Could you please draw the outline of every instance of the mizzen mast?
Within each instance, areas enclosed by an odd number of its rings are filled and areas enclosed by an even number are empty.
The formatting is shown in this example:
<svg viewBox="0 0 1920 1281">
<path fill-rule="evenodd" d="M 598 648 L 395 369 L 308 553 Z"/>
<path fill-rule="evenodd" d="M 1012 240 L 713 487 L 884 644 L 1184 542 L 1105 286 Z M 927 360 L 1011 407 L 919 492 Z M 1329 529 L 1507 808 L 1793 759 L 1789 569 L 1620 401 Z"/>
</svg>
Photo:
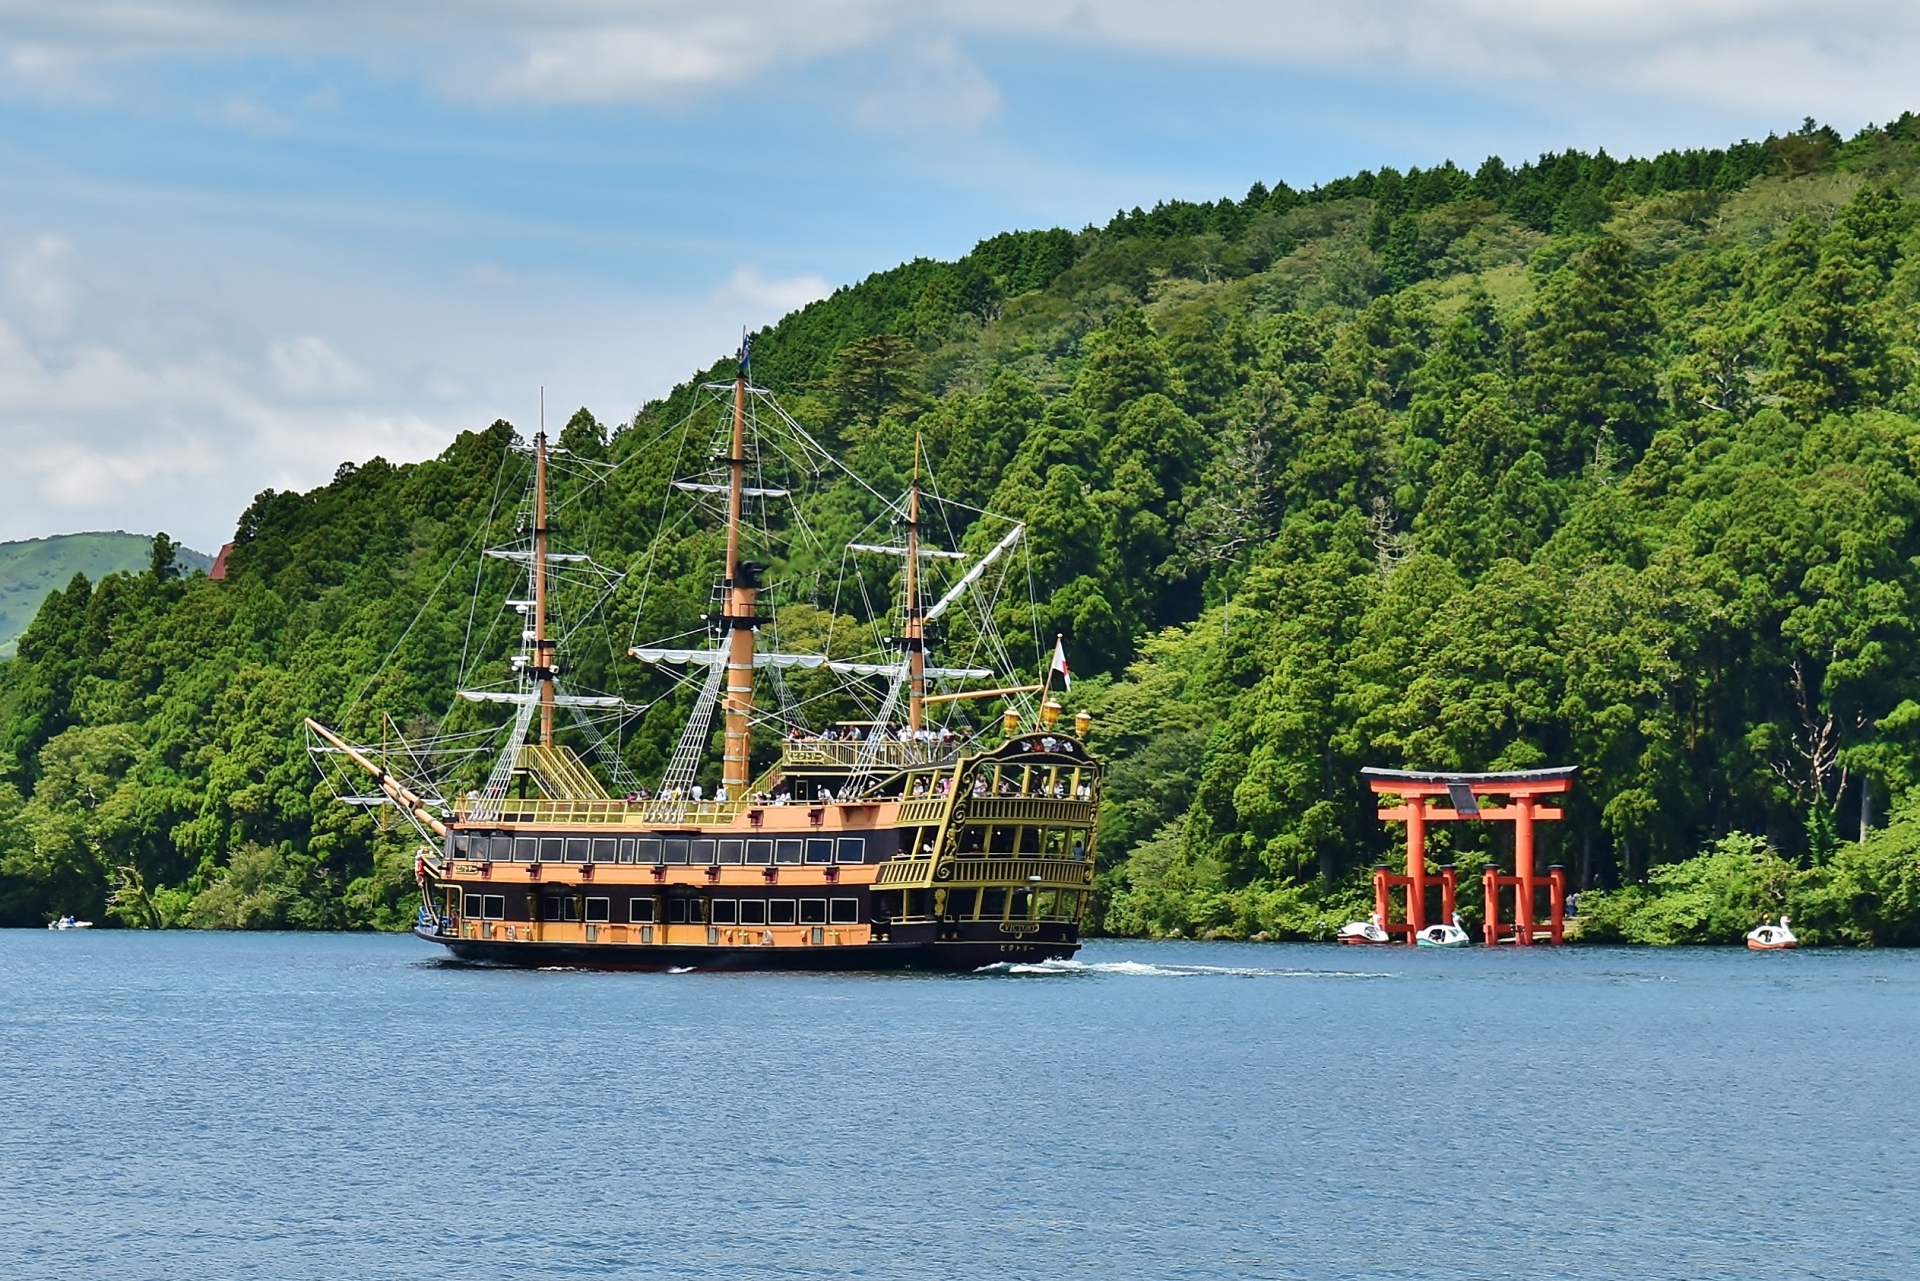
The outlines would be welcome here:
<svg viewBox="0 0 1920 1281">
<path fill-rule="evenodd" d="M 547 614 L 549 531 L 547 514 L 548 468 L 547 440 L 543 425 L 535 437 L 535 480 L 532 564 L 533 601 L 533 675 L 539 683 L 540 744 L 551 747 L 553 741 L 555 696 L 554 641 L 547 637 Z"/>
<path fill-rule="evenodd" d="M 725 641 L 727 674 L 725 690 L 723 771 L 722 783 L 732 797 L 743 797 L 750 779 L 751 716 L 753 709 L 753 684 L 758 567 L 741 560 L 741 541 L 746 462 L 746 407 L 752 335 L 746 335 L 739 351 L 734 389 L 732 434 L 729 458 L 728 513 L 722 628 Z"/>
</svg>

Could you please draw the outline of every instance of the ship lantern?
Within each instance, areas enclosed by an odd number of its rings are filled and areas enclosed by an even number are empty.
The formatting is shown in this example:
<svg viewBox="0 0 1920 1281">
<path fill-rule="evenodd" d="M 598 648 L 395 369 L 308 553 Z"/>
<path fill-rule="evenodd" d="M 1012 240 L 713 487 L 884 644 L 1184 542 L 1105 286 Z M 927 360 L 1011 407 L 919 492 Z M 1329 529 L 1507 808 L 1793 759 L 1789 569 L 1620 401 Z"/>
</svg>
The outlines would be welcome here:
<svg viewBox="0 0 1920 1281">
<path fill-rule="evenodd" d="M 1011 736 L 1018 732 L 1020 721 L 1019 712 L 1015 709 L 1009 708 L 1003 715 L 1002 724 L 1005 735 Z"/>
<path fill-rule="evenodd" d="M 1092 713 L 1085 708 L 1076 713 L 1074 720 L 1074 727 L 1076 735 L 1084 741 L 1090 732 L 1092 721 Z"/>
<path fill-rule="evenodd" d="M 1062 712 L 1061 704 L 1056 700 L 1050 698 L 1041 706 L 1040 719 L 1042 725 L 1047 728 L 1052 728 L 1058 721 Z"/>
</svg>

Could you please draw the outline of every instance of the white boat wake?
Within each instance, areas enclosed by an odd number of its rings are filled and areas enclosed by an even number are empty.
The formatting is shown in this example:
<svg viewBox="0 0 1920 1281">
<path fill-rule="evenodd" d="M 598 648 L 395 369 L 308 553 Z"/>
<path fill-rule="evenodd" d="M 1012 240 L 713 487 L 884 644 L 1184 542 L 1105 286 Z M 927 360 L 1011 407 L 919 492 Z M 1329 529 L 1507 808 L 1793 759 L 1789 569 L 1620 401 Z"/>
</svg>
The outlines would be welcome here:
<svg viewBox="0 0 1920 1281">
<path fill-rule="evenodd" d="M 1351 978 L 1374 979 L 1396 977 L 1391 973 L 1356 971 L 1307 969 L 1281 969 L 1213 966 L 1192 964 L 1158 964 L 1134 961 L 1090 962 L 1068 959 L 1026 963 L 1004 962 L 983 967 L 975 972 L 982 974 L 1055 975 L 1117 975 L 1139 977 L 1234 977 L 1257 978 Z"/>
</svg>

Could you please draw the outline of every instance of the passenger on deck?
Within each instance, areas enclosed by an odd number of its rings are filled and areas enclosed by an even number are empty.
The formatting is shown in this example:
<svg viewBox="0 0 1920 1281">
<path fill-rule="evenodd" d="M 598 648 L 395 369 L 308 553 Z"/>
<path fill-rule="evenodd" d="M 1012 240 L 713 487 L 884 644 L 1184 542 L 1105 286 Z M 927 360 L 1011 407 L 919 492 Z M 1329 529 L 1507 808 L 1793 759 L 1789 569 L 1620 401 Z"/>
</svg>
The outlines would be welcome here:
<svg viewBox="0 0 1920 1281">
<path fill-rule="evenodd" d="M 982 775 L 976 775 L 972 788 L 972 796 L 977 797 L 982 797 L 988 794 L 988 780 Z"/>
<path fill-rule="evenodd" d="M 717 790 L 715 796 L 716 802 L 725 804 L 729 799 L 729 790 L 723 783 Z"/>
</svg>

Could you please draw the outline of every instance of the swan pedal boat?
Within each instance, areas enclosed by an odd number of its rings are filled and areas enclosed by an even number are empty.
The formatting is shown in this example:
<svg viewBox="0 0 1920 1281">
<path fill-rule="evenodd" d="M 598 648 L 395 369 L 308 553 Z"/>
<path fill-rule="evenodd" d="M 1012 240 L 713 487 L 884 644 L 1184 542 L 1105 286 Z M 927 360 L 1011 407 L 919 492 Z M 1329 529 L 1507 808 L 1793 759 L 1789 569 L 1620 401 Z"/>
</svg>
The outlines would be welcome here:
<svg viewBox="0 0 1920 1281">
<path fill-rule="evenodd" d="M 1746 945 L 1751 950 L 1760 951 L 1797 949 L 1798 939 L 1789 926 L 1790 918 L 1783 914 L 1778 925 L 1769 922 L 1761 924 L 1746 935 Z"/>
<path fill-rule="evenodd" d="M 1434 948 L 1458 948 L 1468 946 L 1471 937 L 1459 925 L 1439 923 L 1424 928 L 1415 935 L 1416 946 Z"/>
<path fill-rule="evenodd" d="M 1356 921 L 1341 926 L 1336 935 L 1337 941 L 1344 945 L 1375 945 L 1391 943 L 1390 935 L 1378 924 L 1372 921 Z"/>
</svg>

